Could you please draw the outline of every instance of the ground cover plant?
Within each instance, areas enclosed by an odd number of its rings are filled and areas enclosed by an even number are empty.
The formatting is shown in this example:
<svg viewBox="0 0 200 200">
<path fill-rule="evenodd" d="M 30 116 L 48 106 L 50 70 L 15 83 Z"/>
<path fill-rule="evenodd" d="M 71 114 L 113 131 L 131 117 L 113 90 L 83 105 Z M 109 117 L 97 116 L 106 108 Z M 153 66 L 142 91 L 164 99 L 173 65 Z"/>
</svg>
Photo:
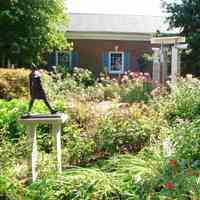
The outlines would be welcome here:
<svg viewBox="0 0 200 200">
<path fill-rule="evenodd" d="M 200 117 L 199 113 L 200 103 L 199 93 L 200 81 L 190 76 L 181 79 L 175 84 L 169 83 L 165 86 L 155 86 L 148 74 L 128 73 L 118 79 L 114 79 L 102 74 L 96 81 L 90 71 L 75 68 L 74 72 L 54 74 L 44 73 L 42 80 L 48 95 L 49 99 L 57 110 L 68 113 L 70 117 L 69 121 L 63 125 L 62 140 L 62 151 L 63 173 L 57 175 L 54 142 L 54 138 L 49 134 L 50 126 L 38 126 L 38 147 L 39 151 L 38 178 L 36 182 L 31 183 L 31 176 L 27 166 L 27 159 L 31 152 L 27 145 L 27 136 L 25 132 L 25 127 L 18 122 L 19 117 L 27 111 L 28 105 L 28 99 L 21 96 L 16 99 L 0 99 L 0 199 L 38 199 L 45 200 L 49 199 L 84 200 L 143 200 L 172 199 L 177 200 L 200 199 L 199 181 L 200 177 L 200 161 L 199 156 L 200 148 L 199 131 Z M 33 108 L 33 112 L 49 112 L 42 102 L 38 101 Z"/>
</svg>

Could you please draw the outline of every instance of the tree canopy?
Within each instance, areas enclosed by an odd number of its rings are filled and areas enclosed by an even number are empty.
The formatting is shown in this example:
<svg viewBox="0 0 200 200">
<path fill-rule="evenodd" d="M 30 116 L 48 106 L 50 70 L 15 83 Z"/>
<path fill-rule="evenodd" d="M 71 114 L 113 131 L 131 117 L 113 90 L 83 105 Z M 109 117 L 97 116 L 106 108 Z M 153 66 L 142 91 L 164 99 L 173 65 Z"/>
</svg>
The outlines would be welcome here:
<svg viewBox="0 0 200 200">
<path fill-rule="evenodd" d="M 31 62 L 38 62 L 42 60 L 42 55 L 46 52 L 52 51 L 55 49 L 61 49 L 67 47 L 67 42 L 65 36 L 65 32 L 67 28 L 67 16 L 64 1 L 65 0 L 7 0 L 2 0 L 0 3 L 0 56 L 2 63 L 0 64 L 5 64 L 5 60 L 10 60 L 13 62 L 17 62 L 21 64 L 27 64 Z"/>
<path fill-rule="evenodd" d="M 175 0 L 170 2 L 166 0 L 164 0 L 164 7 L 167 13 L 169 14 L 167 18 L 169 21 L 171 27 L 174 28 L 180 28 L 181 32 L 181 35 L 186 36 L 187 42 L 190 46 L 192 51 L 189 52 L 189 54 L 185 54 L 183 55 L 185 62 L 186 60 L 186 65 L 190 65 L 187 67 L 193 68 L 193 72 L 198 73 L 199 73 L 200 63 L 200 1 L 198 0 Z"/>
</svg>

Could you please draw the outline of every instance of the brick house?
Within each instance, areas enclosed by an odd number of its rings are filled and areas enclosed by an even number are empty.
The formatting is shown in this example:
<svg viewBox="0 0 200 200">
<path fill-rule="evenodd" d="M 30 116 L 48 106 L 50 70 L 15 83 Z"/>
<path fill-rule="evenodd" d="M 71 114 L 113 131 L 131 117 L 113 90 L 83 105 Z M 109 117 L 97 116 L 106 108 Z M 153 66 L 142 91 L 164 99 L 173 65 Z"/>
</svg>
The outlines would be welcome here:
<svg viewBox="0 0 200 200">
<path fill-rule="evenodd" d="M 168 24 L 164 23 L 165 19 L 164 17 L 153 16 L 131 15 L 98 14 L 71 13 L 69 27 L 66 36 L 70 42 L 73 42 L 74 51 L 62 53 L 56 52 L 54 61 L 55 65 L 62 64 L 72 67 L 81 67 L 91 69 L 96 75 L 105 70 L 111 74 L 121 74 L 128 70 L 135 71 L 141 71 L 139 60 L 144 53 L 152 54 L 152 45 L 150 44 L 150 40 L 154 34 L 158 31 L 161 33 L 167 33 Z M 143 70 L 151 73 L 152 71 L 151 66 L 150 66 Z"/>
</svg>

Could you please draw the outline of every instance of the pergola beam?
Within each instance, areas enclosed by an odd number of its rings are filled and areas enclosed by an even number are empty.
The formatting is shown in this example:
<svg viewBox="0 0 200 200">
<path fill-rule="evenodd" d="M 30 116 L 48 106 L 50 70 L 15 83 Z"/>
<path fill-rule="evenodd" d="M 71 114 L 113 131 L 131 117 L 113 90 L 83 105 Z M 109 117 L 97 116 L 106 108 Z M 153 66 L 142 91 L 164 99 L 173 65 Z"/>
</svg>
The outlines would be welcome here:
<svg viewBox="0 0 200 200">
<path fill-rule="evenodd" d="M 176 36 L 174 37 L 156 37 L 151 39 L 151 44 L 161 44 L 165 45 L 169 44 L 173 45 L 174 44 L 185 43 L 185 37 Z"/>
</svg>

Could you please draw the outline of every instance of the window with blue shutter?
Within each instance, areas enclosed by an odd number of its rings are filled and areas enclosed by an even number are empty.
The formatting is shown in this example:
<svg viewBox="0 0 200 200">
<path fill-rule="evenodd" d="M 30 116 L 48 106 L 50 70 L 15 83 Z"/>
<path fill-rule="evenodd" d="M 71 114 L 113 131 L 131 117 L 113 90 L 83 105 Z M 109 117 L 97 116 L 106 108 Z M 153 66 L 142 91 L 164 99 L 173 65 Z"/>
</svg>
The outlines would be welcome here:
<svg viewBox="0 0 200 200">
<path fill-rule="evenodd" d="M 112 74 L 120 74 L 124 73 L 125 61 L 125 53 L 120 51 L 110 51 L 109 54 L 109 73 Z"/>
<path fill-rule="evenodd" d="M 57 60 L 58 64 L 59 65 L 69 68 L 67 67 L 70 67 L 70 53 L 68 52 L 59 52 L 58 55 L 58 59 L 57 57 L 58 61 Z"/>
<path fill-rule="evenodd" d="M 111 74 L 121 74 L 129 70 L 130 68 L 130 53 L 128 52 L 115 51 L 112 51 L 108 52 L 103 52 L 102 55 L 102 64 L 105 71 Z"/>
<path fill-rule="evenodd" d="M 72 56 L 70 51 L 66 51 L 60 52 L 56 51 L 52 53 L 51 53 L 48 58 L 48 64 L 52 65 L 56 65 L 56 66 L 58 65 L 63 66 L 69 68 L 67 67 L 71 67 L 72 64 L 71 59 L 72 61 Z"/>
</svg>

